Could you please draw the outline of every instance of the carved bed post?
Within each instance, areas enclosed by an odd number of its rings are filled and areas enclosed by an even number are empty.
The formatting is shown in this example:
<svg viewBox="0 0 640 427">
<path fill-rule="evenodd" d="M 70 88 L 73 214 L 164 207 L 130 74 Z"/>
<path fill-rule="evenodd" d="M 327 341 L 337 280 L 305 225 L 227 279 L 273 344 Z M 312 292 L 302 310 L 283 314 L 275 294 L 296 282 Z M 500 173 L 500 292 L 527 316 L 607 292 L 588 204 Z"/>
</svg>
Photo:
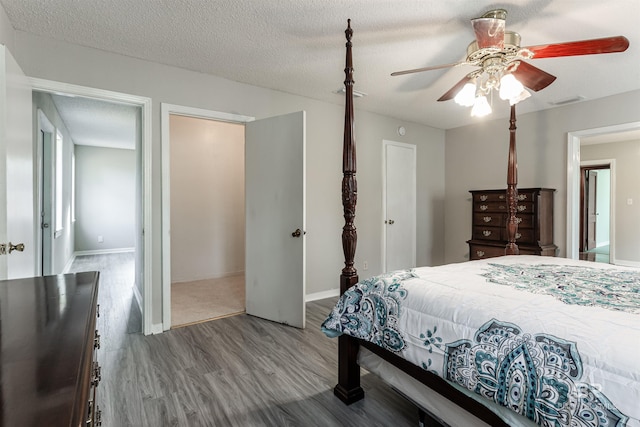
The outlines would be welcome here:
<svg viewBox="0 0 640 427">
<path fill-rule="evenodd" d="M 346 93 L 343 150 L 343 165 L 342 200 L 345 223 L 342 234 L 342 243 L 345 260 L 345 264 L 340 277 L 340 293 L 342 294 L 349 288 L 358 282 L 357 271 L 354 266 L 354 261 L 357 239 L 356 229 L 354 223 L 357 197 L 356 164 L 356 150 L 354 134 L 353 93 L 353 81 L 352 46 L 351 39 L 353 32 L 351 28 L 349 19 L 347 28 L 345 32 L 347 42 L 346 47 L 345 89 Z M 364 398 L 364 392 L 360 386 L 360 368 L 357 363 L 357 357 L 359 344 L 356 339 L 343 335 L 338 338 L 338 383 L 334 389 L 334 394 L 346 404 L 350 404 Z"/>
<path fill-rule="evenodd" d="M 517 211 L 518 194 L 517 185 L 517 167 L 516 144 L 516 109 L 515 105 L 511 105 L 510 120 L 510 128 L 509 126 L 510 137 L 508 161 L 507 184 L 507 210 L 508 214 L 507 221 L 507 238 L 508 242 L 505 251 L 505 255 L 519 255 L 519 250 L 516 241 L 516 236 L 518 229 L 518 224 L 516 215 Z"/>
</svg>

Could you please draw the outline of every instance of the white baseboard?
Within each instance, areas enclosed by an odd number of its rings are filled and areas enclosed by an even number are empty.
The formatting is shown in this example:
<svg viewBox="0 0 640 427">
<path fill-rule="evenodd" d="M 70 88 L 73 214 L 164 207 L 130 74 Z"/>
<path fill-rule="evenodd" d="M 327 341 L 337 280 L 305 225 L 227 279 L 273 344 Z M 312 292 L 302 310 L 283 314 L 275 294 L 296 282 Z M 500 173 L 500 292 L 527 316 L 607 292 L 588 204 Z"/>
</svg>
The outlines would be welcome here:
<svg viewBox="0 0 640 427">
<path fill-rule="evenodd" d="M 74 261 L 76 257 L 76 255 L 74 252 L 63 269 L 63 274 L 67 273 L 69 272 Z"/>
<path fill-rule="evenodd" d="M 159 324 L 152 324 L 150 334 L 154 335 L 156 334 L 160 334 L 164 332 L 162 323 L 157 323 Z"/>
<path fill-rule="evenodd" d="M 213 276 L 195 276 L 187 278 L 172 278 L 171 283 L 172 284 L 186 283 L 205 280 L 214 280 L 227 278 L 246 274 L 243 269 L 242 271 L 231 272 L 223 273 L 219 275 Z"/>
<path fill-rule="evenodd" d="M 140 313 L 143 313 L 143 303 L 142 296 L 138 288 L 139 287 L 134 284 L 133 288 L 134 296 L 136 302 L 140 311 Z"/>
<path fill-rule="evenodd" d="M 335 288 L 327 291 L 324 291 L 308 294 L 305 297 L 305 302 L 309 302 L 327 298 L 336 297 L 340 295 L 340 290 L 339 288 Z"/>
<path fill-rule="evenodd" d="M 112 249 L 93 250 L 79 251 L 75 251 L 74 256 L 92 255 L 113 254 L 117 253 L 134 252 L 136 248 L 116 248 Z"/>
<path fill-rule="evenodd" d="M 640 268 L 640 262 L 636 261 L 633 261 L 616 259 L 614 260 L 613 260 L 612 264 L 622 266 L 633 267 Z"/>
</svg>

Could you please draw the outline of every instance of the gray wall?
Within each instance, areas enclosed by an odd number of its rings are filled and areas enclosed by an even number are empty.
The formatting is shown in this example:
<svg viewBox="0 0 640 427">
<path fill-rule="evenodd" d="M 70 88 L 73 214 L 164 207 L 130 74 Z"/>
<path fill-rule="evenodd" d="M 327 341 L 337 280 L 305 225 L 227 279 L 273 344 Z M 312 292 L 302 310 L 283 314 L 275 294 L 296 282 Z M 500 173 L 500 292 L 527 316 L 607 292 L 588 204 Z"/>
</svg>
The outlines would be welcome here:
<svg viewBox="0 0 640 427">
<path fill-rule="evenodd" d="M 71 259 L 75 251 L 74 244 L 74 226 L 71 216 L 71 181 L 72 177 L 71 168 L 71 160 L 74 144 L 68 131 L 57 110 L 50 94 L 38 92 L 33 92 L 33 121 L 34 131 L 33 138 L 34 144 L 38 142 L 37 115 L 37 109 L 42 110 L 52 124 L 63 136 L 63 202 L 63 230 L 52 240 L 52 274 L 58 274 L 63 273 L 64 268 Z M 55 149 L 52 150 L 53 161 L 55 165 Z M 54 216 L 52 216 L 52 228 L 55 222 Z M 34 153 L 38 152 L 36 147 L 34 147 Z M 53 208 L 53 215 L 55 215 L 55 205 Z M 56 136 L 53 134 L 54 144 Z M 55 171 L 53 179 L 55 180 Z"/>
<path fill-rule="evenodd" d="M 15 45 L 14 44 L 15 37 L 14 36 L 14 30 L 2 5 L 0 5 L 0 43 L 4 45 L 13 53 Z"/>
<path fill-rule="evenodd" d="M 343 100 L 338 98 L 335 105 L 272 90 L 246 85 L 212 76 L 64 43 L 16 31 L 14 56 L 28 76 L 127 93 L 152 98 L 152 180 L 153 214 L 151 231 L 153 243 L 152 251 L 153 323 L 158 325 L 162 320 L 161 253 L 161 155 L 160 102 L 169 103 L 261 118 L 303 110 L 307 110 L 307 290 L 309 294 L 338 289 L 340 269 L 344 266 L 340 235 L 343 224 L 340 190 L 342 177 L 341 166 L 344 111 Z M 357 261 L 361 276 L 375 274 L 381 271 L 382 194 L 382 139 L 416 144 L 418 148 L 418 263 L 426 266 L 443 262 L 444 235 L 442 229 L 444 190 L 444 131 L 358 110 L 356 101 L 356 136 L 358 147 L 359 208 L 356 219 L 359 237 Z M 342 69 L 338 68 L 335 77 L 338 85 L 345 79 Z M 402 125 L 407 129 L 405 137 L 399 137 L 395 130 Z M 363 259 L 369 261 L 369 271 L 360 269 Z M 336 32 L 336 42 L 341 44 L 340 31 Z"/>
<path fill-rule="evenodd" d="M 76 202 L 75 247 L 76 252 L 117 250 L 134 248 L 135 238 L 136 151 L 130 150 L 76 145 L 75 149 L 76 165 Z M 102 236 L 103 242 L 98 242 L 98 236 Z"/>
<path fill-rule="evenodd" d="M 640 140 L 588 145 L 582 145 L 580 149 L 580 161 L 607 159 L 615 159 L 615 175 L 611 176 L 615 184 L 614 204 L 615 220 L 614 253 L 615 261 L 636 265 L 640 264 L 640 227 L 638 223 L 640 215 Z M 628 198 L 632 201 L 631 205 L 627 204 Z"/>
<path fill-rule="evenodd" d="M 517 119 L 518 186 L 522 188 L 529 187 L 544 187 L 555 188 L 554 242 L 559 248 L 559 256 L 566 256 L 567 138 L 570 132 L 640 121 L 640 90 L 596 100 L 587 101 L 534 113 L 519 115 Z M 446 263 L 468 260 L 468 246 L 466 242 L 471 236 L 471 206 L 469 190 L 506 188 L 506 170 L 509 136 L 507 119 L 483 121 L 476 125 L 457 128 L 446 132 L 446 160 L 445 251 Z"/>
</svg>

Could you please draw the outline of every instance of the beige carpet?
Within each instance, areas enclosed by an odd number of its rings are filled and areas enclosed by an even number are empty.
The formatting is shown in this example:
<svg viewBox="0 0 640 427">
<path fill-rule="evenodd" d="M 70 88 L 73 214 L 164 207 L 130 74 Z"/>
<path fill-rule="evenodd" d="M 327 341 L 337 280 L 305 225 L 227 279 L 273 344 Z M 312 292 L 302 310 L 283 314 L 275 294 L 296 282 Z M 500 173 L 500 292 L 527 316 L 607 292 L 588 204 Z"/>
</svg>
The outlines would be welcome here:
<svg viewBox="0 0 640 427">
<path fill-rule="evenodd" d="M 245 312 L 245 284 L 244 275 L 235 275 L 223 278 L 203 280 L 190 282 L 174 283 L 171 288 L 171 309 L 172 327 L 185 326 L 191 324 L 215 319 Z"/>
</svg>

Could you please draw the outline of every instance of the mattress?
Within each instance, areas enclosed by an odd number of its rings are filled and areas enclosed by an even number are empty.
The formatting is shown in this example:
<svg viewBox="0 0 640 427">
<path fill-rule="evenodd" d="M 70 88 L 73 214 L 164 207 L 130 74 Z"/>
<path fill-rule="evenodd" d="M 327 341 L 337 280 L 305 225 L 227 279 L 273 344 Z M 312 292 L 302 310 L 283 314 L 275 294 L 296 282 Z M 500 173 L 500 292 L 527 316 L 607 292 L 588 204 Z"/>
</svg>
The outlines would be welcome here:
<svg viewBox="0 0 640 427">
<path fill-rule="evenodd" d="M 559 258 L 528 256 L 506 256 L 483 260 L 398 271 L 364 280 L 345 292 L 323 324 L 323 331 L 330 337 L 346 334 L 374 343 L 474 394 L 540 425 L 575 426 L 640 426 L 640 272 L 636 269 Z"/>
</svg>

